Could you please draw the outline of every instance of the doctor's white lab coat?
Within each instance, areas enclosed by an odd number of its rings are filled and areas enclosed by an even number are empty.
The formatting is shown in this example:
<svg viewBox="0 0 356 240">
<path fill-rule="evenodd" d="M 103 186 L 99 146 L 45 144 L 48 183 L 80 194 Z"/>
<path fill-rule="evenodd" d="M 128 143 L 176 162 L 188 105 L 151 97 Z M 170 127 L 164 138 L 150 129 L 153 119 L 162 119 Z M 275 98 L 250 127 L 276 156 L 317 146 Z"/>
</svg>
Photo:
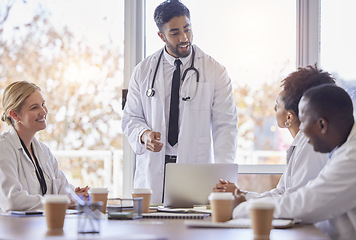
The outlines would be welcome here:
<svg viewBox="0 0 356 240">
<path fill-rule="evenodd" d="M 331 237 L 331 239 L 344 240 L 356 239 L 356 142 L 356 124 L 354 124 L 346 142 L 334 151 L 327 164 L 316 178 L 312 180 L 305 186 L 292 193 L 278 197 L 268 197 L 264 200 L 275 202 L 275 208 L 274 217 L 279 218 L 295 218 L 300 219 L 306 223 L 313 223 L 320 229 Z M 237 206 L 234 210 L 233 216 L 235 218 L 248 217 L 249 202 L 255 200 L 250 200 Z"/>
<path fill-rule="evenodd" d="M 180 121 L 178 143 L 177 163 L 232 163 L 235 159 L 237 143 L 237 113 L 230 79 L 225 68 L 194 45 L 195 52 L 194 66 L 200 72 L 200 80 L 195 98 L 191 101 L 184 101 L 180 99 Z M 122 121 L 123 132 L 128 138 L 130 144 L 136 154 L 136 166 L 134 184 L 134 188 L 151 188 L 153 192 L 151 202 L 158 203 L 162 201 L 165 149 L 167 143 L 168 119 L 165 119 L 166 113 L 170 109 L 165 109 L 165 86 L 164 81 L 171 81 L 171 77 L 163 76 L 162 60 L 159 66 L 154 86 L 156 94 L 152 97 L 147 97 L 146 92 L 151 86 L 159 55 L 162 50 L 160 50 L 145 59 L 135 67 L 130 82 L 126 104 Z M 147 129 L 161 133 L 161 141 L 164 145 L 162 150 L 156 153 L 146 150 L 144 145 L 140 141 L 140 136 Z M 196 88 L 196 75 L 195 71 L 189 71 L 181 87 L 181 96 L 194 96 Z"/>
<path fill-rule="evenodd" d="M 22 146 L 19 138 L 14 128 L 10 126 L 9 131 L 0 135 L 0 204 L 1 210 L 5 212 L 7 211 L 16 210 L 20 211 L 41 209 L 42 207 L 41 200 L 43 199 L 39 181 L 38 181 L 33 163 L 31 162 Z M 74 189 L 73 185 L 70 185 L 62 171 L 58 169 L 58 163 L 57 161 L 50 151 L 48 147 L 34 138 L 32 142 L 33 146 L 34 152 L 38 160 L 43 172 L 47 186 L 47 194 L 66 194 L 65 188 L 68 186 Z"/>
</svg>

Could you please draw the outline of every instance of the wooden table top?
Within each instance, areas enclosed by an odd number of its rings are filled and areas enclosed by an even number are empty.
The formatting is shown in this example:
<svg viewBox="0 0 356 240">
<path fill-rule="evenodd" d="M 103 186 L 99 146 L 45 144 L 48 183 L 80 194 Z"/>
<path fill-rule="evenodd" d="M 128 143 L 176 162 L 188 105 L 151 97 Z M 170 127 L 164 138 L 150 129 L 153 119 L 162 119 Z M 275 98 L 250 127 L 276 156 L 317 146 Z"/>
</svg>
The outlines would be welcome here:
<svg viewBox="0 0 356 240">
<path fill-rule="evenodd" d="M 253 239 L 253 234 L 251 229 L 234 229 L 202 228 L 189 228 L 184 225 L 184 219 L 147 219 L 125 220 L 112 220 L 104 219 L 100 220 L 101 229 L 100 234 L 95 234 L 77 235 L 77 229 L 78 215 L 67 215 L 65 221 L 63 231 L 47 231 L 45 216 L 28 217 L 0 216 L 0 239 L 156 239 L 179 240 L 193 240 L 201 239 L 208 240 Z M 316 239 L 324 240 L 329 238 L 312 225 L 302 225 L 287 229 L 273 229 L 271 232 L 271 240 L 301 240 Z M 204 221 L 211 221 L 210 217 Z"/>
</svg>

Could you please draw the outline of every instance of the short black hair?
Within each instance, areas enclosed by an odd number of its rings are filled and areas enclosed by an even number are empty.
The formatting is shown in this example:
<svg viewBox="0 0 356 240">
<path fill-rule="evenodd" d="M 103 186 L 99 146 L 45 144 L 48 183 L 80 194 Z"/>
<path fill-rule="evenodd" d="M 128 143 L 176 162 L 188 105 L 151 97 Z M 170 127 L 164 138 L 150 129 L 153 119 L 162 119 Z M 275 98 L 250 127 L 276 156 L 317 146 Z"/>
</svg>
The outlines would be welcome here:
<svg viewBox="0 0 356 240">
<path fill-rule="evenodd" d="M 305 91 L 315 86 L 318 86 L 322 84 L 335 84 L 335 80 L 329 73 L 317 68 L 317 66 L 312 66 L 310 65 L 306 67 L 299 67 L 298 70 L 292 73 L 282 81 L 282 85 L 284 93 L 282 97 L 282 102 L 283 100 L 285 106 L 285 110 L 293 110 L 297 117 L 299 116 L 298 106 L 299 102 Z"/>
<path fill-rule="evenodd" d="M 352 100 L 348 93 L 342 88 L 333 84 L 327 84 L 315 87 L 314 87 L 306 91 L 303 96 L 308 102 L 308 108 L 312 118 L 316 120 L 319 118 L 323 118 L 334 123 L 337 123 L 337 128 L 342 129 L 347 126 L 354 122 L 353 109 L 353 105 Z"/>
<path fill-rule="evenodd" d="M 154 19 L 157 26 L 160 32 L 163 32 L 163 26 L 173 18 L 176 17 L 184 16 L 188 17 L 189 20 L 190 18 L 190 12 L 188 8 L 182 3 L 178 0 L 166 0 L 158 6 L 155 10 L 154 15 Z"/>
</svg>

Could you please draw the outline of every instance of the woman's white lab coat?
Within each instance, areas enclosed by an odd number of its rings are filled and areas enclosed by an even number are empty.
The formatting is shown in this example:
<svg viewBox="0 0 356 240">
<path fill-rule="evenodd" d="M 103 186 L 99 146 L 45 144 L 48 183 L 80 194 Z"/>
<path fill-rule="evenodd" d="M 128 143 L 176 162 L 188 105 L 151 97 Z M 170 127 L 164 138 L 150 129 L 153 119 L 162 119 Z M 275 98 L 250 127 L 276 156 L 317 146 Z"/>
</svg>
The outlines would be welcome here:
<svg viewBox="0 0 356 240">
<path fill-rule="evenodd" d="M 33 210 L 42 208 L 41 202 L 42 198 L 40 185 L 36 175 L 34 166 L 22 147 L 20 140 L 14 128 L 10 126 L 9 131 L 0 135 L 0 206 L 2 211 L 21 210 Z M 35 154 L 43 171 L 47 187 L 47 193 L 62 194 L 66 194 L 65 189 L 69 185 L 73 190 L 73 186 L 69 184 L 65 176 L 61 170 L 59 170 L 57 161 L 50 151 L 48 147 L 34 138 L 32 142 L 34 151 Z"/>
<path fill-rule="evenodd" d="M 303 132 L 299 131 L 295 137 L 291 145 L 294 147 L 294 150 L 283 174 L 281 177 L 279 182 L 275 188 L 269 191 L 260 194 L 252 192 L 248 192 L 246 196 L 247 200 L 254 198 L 259 198 L 277 196 L 285 194 L 289 194 L 306 185 L 310 180 L 315 179 L 326 164 L 329 156 L 328 154 L 324 154 L 317 152 L 315 152 L 312 145 L 308 143 L 309 139 L 305 136 Z"/>
<path fill-rule="evenodd" d="M 237 141 L 237 113 L 230 79 L 225 68 L 194 45 L 195 53 L 195 68 L 199 71 L 200 79 L 196 95 L 192 101 L 180 101 L 180 112 L 177 163 L 191 163 L 234 162 L 236 153 Z M 165 119 L 165 112 L 170 110 L 165 108 L 165 86 L 164 81 L 168 79 L 163 76 L 162 61 L 158 70 L 155 82 L 155 95 L 151 97 L 146 97 L 146 92 L 151 86 L 154 72 L 156 68 L 159 55 L 162 50 L 148 57 L 136 66 L 132 75 L 122 122 L 123 132 L 128 138 L 130 144 L 136 154 L 136 166 L 134 188 L 151 188 L 153 192 L 151 202 L 162 202 L 165 149 L 168 124 L 168 119 Z M 161 133 L 161 141 L 164 145 L 163 149 L 156 153 L 146 150 L 144 145 L 140 141 L 141 134 L 148 129 Z M 186 96 L 194 97 L 196 88 L 196 75 L 195 71 L 189 71 L 181 87 L 181 97 Z"/>
</svg>

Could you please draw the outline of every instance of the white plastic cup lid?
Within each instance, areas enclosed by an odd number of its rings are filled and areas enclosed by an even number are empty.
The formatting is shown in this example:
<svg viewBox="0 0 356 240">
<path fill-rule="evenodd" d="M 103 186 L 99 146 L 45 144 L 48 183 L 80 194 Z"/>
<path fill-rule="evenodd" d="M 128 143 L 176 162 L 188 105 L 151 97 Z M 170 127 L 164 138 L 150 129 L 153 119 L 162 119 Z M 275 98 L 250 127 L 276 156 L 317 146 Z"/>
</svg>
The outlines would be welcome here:
<svg viewBox="0 0 356 240">
<path fill-rule="evenodd" d="M 250 210 L 251 209 L 273 209 L 275 208 L 275 204 L 272 202 L 264 200 L 254 200 L 249 203 Z"/>
<path fill-rule="evenodd" d="M 70 200 L 68 196 L 66 195 L 50 194 L 46 194 L 43 199 L 42 202 L 43 204 L 48 203 L 68 203 L 69 205 L 70 201 Z"/>
<path fill-rule="evenodd" d="M 103 193 L 107 193 L 109 192 L 107 188 L 91 188 L 88 190 L 89 194 L 92 193 L 99 193 L 97 194 Z"/>
<path fill-rule="evenodd" d="M 233 200 L 234 198 L 231 192 L 212 192 L 209 196 L 208 200 Z"/>
<path fill-rule="evenodd" d="M 151 189 L 139 188 L 135 188 L 137 189 L 133 189 L 132 194 L 152 194 L 152 190 Z"/>
</svg>

